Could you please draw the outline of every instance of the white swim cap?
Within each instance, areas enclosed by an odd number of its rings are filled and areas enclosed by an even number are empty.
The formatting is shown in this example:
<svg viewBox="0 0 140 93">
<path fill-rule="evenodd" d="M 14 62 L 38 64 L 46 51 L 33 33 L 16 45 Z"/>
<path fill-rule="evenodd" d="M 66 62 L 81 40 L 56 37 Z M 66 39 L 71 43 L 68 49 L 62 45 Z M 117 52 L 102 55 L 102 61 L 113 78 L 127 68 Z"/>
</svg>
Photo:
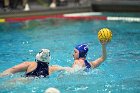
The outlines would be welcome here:
<svg viewBox="0 0 140 93">
<path fill-rule="evenodd" d="M 50 60 L 50 50 L 48 49 L 41 49 L 41 50 L 38 54 L 37 52 L 36 59 L 37 61 L 48 62 L 49 64 Z"/>
<path fill-rule="evenodd" d="M 61 92 L 57 89 L 52 87 L 50 88 L 49 88 L 44 92 L 47 93 L 59 93 Z"/>
</svg>

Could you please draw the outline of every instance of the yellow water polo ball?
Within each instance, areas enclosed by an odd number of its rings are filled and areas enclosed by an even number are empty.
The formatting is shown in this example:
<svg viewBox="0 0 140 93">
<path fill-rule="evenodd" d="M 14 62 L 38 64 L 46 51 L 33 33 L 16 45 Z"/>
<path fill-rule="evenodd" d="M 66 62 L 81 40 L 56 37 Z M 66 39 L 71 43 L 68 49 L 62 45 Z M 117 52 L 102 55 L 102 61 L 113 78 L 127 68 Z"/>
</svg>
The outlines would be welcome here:
<svg viewBox="0 0 140 93">
<path fill-rule="evenodd" d="M 101 28 L 103 29 L 99 30 L 98 34 L 98 38 L 101 42 L 104 41 L 108 41 L 109 42 L 112 38 L 112 31 L 110 29 L 106 28 Z"/>
</svg>

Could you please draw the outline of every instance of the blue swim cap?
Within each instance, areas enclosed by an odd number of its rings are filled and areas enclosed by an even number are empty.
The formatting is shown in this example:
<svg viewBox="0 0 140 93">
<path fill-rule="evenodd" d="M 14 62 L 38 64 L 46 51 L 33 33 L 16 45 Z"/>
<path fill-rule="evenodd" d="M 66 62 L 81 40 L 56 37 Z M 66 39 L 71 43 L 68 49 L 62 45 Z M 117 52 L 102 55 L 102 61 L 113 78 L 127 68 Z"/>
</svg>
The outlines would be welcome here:
<svg viewBox="0 0 140 93">
<path fill-rule="evenodd" d="M 81 45 L 77 45 L 75 48 L 79 51 L 79 58 L 85 58 L 87 55 L 88 49 L 88 45 L 86 44 L 79 44 Z"/>
</svg>

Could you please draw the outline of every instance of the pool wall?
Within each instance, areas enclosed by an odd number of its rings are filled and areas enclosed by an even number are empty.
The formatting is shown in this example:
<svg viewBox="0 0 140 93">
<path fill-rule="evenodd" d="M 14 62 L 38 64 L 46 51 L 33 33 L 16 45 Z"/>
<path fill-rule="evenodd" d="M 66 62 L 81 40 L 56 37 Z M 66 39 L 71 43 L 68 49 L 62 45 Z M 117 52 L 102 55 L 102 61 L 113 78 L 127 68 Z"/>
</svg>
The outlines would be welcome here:
<svg viewBox="0 0 140 93">
<path fill-rule="evenodd" d="M 70 8 L 66 8 L 62 7 L 64 8 L 50 9 L 40 10 L 26 11 L 15 11 L 8 13 L 10 12 L 5 12 L 0 14 L 0 18 L 16 17 L 23 17 L 37 15 L 35 16 L 46 15 L 53 15 L 60 14 L 69 13 L 84 12 L 88 12 L 92 11 L 92 8 L 90 7 L 80 7 Z"/>
<path fill-rule="evenodd" d="M 100 11 L 105 12 L 140 12 L 140 0 L 92 0 L 92 10 L 98 12 Z"/>
</svg>

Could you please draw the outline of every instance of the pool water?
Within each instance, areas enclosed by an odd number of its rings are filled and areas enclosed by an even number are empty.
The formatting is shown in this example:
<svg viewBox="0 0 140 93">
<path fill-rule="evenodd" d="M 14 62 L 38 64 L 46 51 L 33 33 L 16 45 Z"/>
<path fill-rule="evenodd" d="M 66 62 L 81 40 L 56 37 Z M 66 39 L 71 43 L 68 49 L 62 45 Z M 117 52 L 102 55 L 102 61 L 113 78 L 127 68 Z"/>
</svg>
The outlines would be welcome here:
<svg viewBox="0 0 140 93">
<path fill-rule="evenodd" d="M 49 48 L 51 51 L 51 57 L 52 57 L 50 65 L 72 66 L 73 61 L 73 57 L 72 55 L 74 46 L 81 43 L 87 43 L 89 46 L 89 52 L 87 58 L 90 61 L 94 60 L 101 56 L 101 45 L 97 38 L 97 34 L 100 29 L 104 27 L 107 27 L 111 29 L 113 33 L 113 37 L 111 42 L 107 46 L 107 58 L 104 63 L 97 68 L 88 72 L 78 72 L 71 74 L 67 74 L 63 72 L 57 72 L 52 74 L 49 78 L 35 79 L 29 82 L 24 83 L 20 82 L 10 82 L 9 80 L 16 78 L 20 78 L 24 73 L 18 73 L 14 75 L 3 78 L 0 78 L 0 93 L 43 93 L 47 88 L 52 87 L 58 88 L 62 93 L 139 93 L 140 91 L 140 58 L 140 23 L 138 22 L 111 21 L 91 20 L 77 20 L 55 19 L 47 19 L 43 20 L 39 20 L 29 21 L 17 23 L 0 23 L 0 40 L 1 44 L 0 51 L 0 72 L 24 61 L 34 61 L 36 53 L 43 48 Z"/>
</svg>

